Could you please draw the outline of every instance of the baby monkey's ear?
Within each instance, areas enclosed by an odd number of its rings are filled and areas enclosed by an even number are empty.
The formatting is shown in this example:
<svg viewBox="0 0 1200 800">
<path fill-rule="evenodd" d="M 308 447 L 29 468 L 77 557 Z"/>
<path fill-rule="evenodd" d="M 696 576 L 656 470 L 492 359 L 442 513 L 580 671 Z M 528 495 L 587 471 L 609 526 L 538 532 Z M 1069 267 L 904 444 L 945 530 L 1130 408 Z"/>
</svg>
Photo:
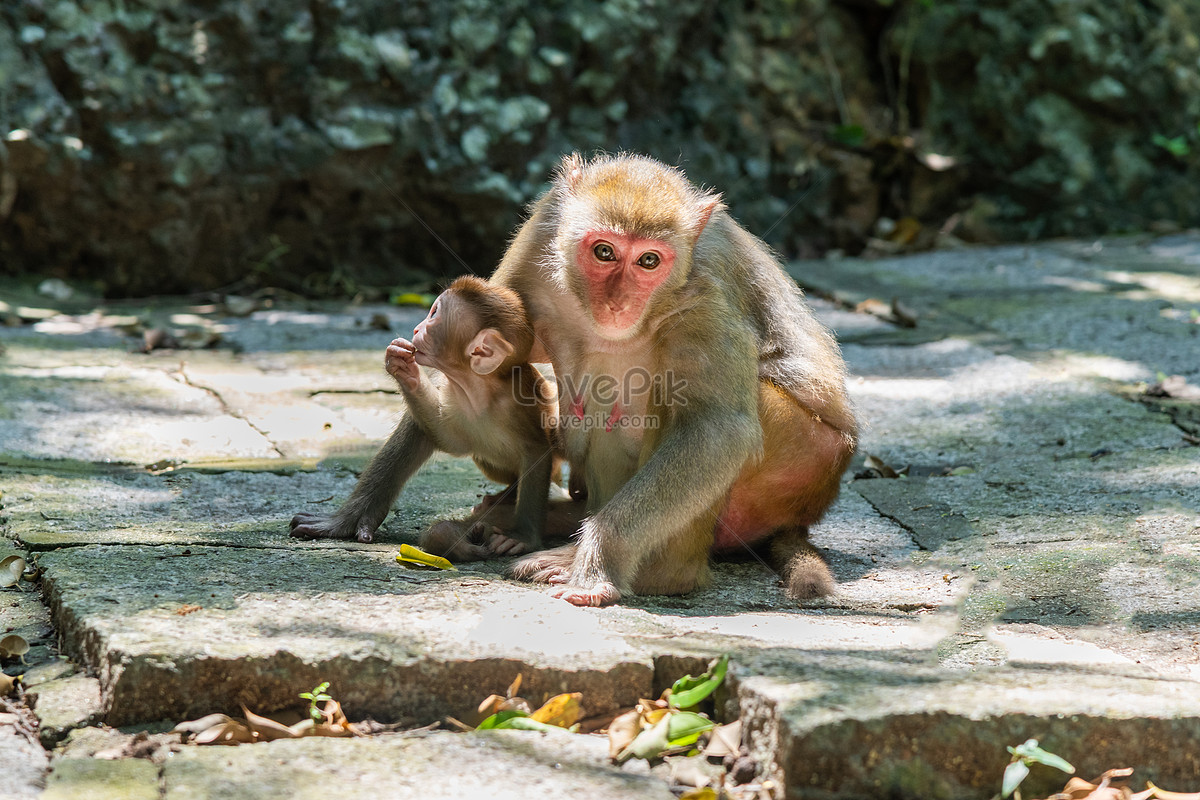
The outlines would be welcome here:
<svg viewBox="0 0 1200 800">
<path fill-rule="evenodd" d="M 467 348 L 467 355 L 472 371 L 481 375 L 491 374 L 513 354 L 515 348 L 496 329 L 488 328 L 479 332 L 470 343 Z"/>
</svg>

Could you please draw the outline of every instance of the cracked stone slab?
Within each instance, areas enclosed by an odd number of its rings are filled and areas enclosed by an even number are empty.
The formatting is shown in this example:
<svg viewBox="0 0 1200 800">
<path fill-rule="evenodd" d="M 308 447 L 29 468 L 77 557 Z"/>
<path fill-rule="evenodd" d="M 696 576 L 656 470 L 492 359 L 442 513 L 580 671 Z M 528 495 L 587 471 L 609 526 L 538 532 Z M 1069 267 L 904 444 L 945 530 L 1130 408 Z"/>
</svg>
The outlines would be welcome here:
<svg viewBox="0 0 1200 800">
<path fill-rule="evenodd" d="M 228 414 L 208 392 L 190 386 L 163 370 L 122 366 L 65 366 L 48 368 L 16 367 L 0 361 L 0 416 L 10 418 L 0 430 L 0 454 L 28 459 L 75 459 L 80 461 L 150 463 L 161 459 L 204 460 L 218 457 L 265 458 L 278 455 L 269 441 L 244 421 Z"/>
<path fill-rule="evenodd" d="M 185 748 L 164 765 L 163 774 L 166 800 L 238 800 L 249 797 L 271 800 L 322 800 L 368 787 L 387 796 L 443 800 L 479 797 L 525 800 L 531 797 L 580 797 L 617 800 L 670 800 L 673 796 L 663 781 L 648 775 L 632 774 L 608 764 L 606 737 L 561 733 L 525 735 L 517 731 L 489 731 L 476 734 L 433 733 L 420 736 L 386 736 L 356 740 L 312 738 L 229 748 Z"/>
<path fill-rule="evenodd" d="M 960 338 L 912 347 L 844 347 L 846 358 L 855 375 L 849 383 L 850 392 L 864 425 L 860 452 L 875 454 L 897 469 L 906 465 L 977 466 L 994 461 L 1040 457 L 1050 461 L 1073 456 L 1179 446 L 1183 441 L 1169 416 L 1112 394 L 1078 359 L 1046 359 L 1036 363 L 994 353 Z"/>
<path fill-rule="evenodd" d="M 294 464 L 282 474 L 264 471 L 226 471 L 211 473 L 184 469 L 155 476 L 140 470 L 120 470 L 88 475 L 65 473 L 6 473 L 6 510 L 10 535 L 34 550 L 91 544 L 226 544 L 242 546 L 301 548 L 343 547 L 343 543 L 303 542 L 287 538 L 288 522 L 299 511 L 337 508 L 350 493 L 357 479 L 352 472 L 337 469 L 297 470 Z M 415 533 L 438 518 L 466 514 L 485 491 L 496 491 L 496 485 L 484 480 L 472 462 L 437 455 L 408 483 L 376 542 L 412 541 Z"/>
<path fill-rule="evenodd" d="M 38 561 L 56 624 L 77 659 L 99 675 L 106 721 L 112 725 L 159 718 L 181 719 L 221 710 L 236 712 L 240 702 L 263 712 L 295 704 L 296 694 L 328 679 L 349 714 L 426 721 L 471 713 L 485 694 L 502 691 L 520 671 L 527 696 L 583 690 L 586 713 L 593 714 L 629 706 L 653 692 L 658 656 L 685 656 L 686 671 L 701 670 L 708 659 L 729 649 L 846 647 L 929 651 L 947 631 L 948 617 L 879 612 L 822 614 L 785 607 L 774 577 L 755 564 L 721 566 L 713 588 L 682 598 L 642 598 L 615 610 L 580 609 L 550 597 L 542 589 L 498 578 L 499 563 L 470 564 L 455 572 L 413 573 L 394 562 L 394 549 L 362 548 L 295 549 L 161 545 L 157 546 L 81 546 L 40 553 Z M 712 614 L 712 608 L 744 609 L 749 605 L 765 609 L 757 614 Z"/>
<path fill-rule="evenodd" d="M 1106 675 L 1093 664 L 1057 664 L 1024 670 L 1010 667 L 959 673 L 899 660 L 819 656 L 806 662 L 760 661 L 734 671 L 736 702 L 754 750 L 765 759 L 774 753 L 776 773 L 793 794 L 807 798 L 948 797 L 988 797 L 998 790 L 1009 755 L 1005 748 L 1036 737 L 1043 748 L 1067 758 L 1082 776 L 1095 776 L 1117 764 L 1137 765 L 1139 778 L 1167 787 L 1193 787 L 1200 778 L 1200 686 L 1195 681 Z M 1022 789 L 1041 797 L 1061 789 L 1063 776 L 1035 773 Z"/>
<path fill-rule="evenodd" d="M 97 723 L 102 715 L 99 680 L 83 675 L 72 675 L 36 684 L 28 689 L 26 697 L 39 721 L 39 737 L 44 747 L 50 748 L 72 730 Z"/>
</svg>

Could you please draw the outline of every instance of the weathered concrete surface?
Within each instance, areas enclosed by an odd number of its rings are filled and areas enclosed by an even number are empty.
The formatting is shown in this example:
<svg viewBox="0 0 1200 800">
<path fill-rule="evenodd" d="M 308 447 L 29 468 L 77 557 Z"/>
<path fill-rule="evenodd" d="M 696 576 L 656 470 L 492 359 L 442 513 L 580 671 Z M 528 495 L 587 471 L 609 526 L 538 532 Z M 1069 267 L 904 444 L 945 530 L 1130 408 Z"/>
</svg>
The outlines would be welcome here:
<svg viewBox="0 0 1200 800">
<path fill-rule="evenodd" d="M 46 791 L 40 796 L 42 800 L 156 800 L 162 796 L 159 790 L 159 768 L 149 761 L 135 758 L 118 760 L 63 758 L 55 760 L 47 780 Z"/>
<path fill-rule="evenodd" d="M 1090 774 L 1128 763 L 1180 791 L 1200 788 L 1200 560 L 1200 452 L 1194 445 L 1195 404 L 1140 396 L 1160 371 L 1200 379 L 1200 236 L 939 252 L 906 260 L 798 262 L 792 273 L 822 294 L 848 301 L 895 299 L 918 314 L 917 328 L 902 328 L 821 300 L 814 304 L 842 337 L 864 431 L 862 450 L 910 476 L 892 479 L 847 476 L 841 499 L 812 534 L 839 582 L 835 596 L 797 608 L 784 603 L 774 576 L 755 558 L 716 565 L 713 586 L 681 598 L 636 598 L 608 610 L 576 609 L 501 576 L 503 563 L 471 564 L 451 573 L 410 572 L 394 562 L 395 549 L 433 518 L 464 513 L 489 486 L 467 460 L 440 458 L 421 470 L 372 545 L 291 541 L 285 531 L 293 512 L 340 502 L 354 485 L 355 472 L 401 410 L 378 361 L 388 340 L 411 327 L 420 312 L 381 308 L 265 309 L 242 319 L 203 309 L 169 309 L 159 316 L 221 333 L 217 350 L 132 353 L 136 341 L 117 334 L 118 311 L 53 317 L 34 326 L 0 330 L 0 417 L 0 463 L 7 534 L 43 569 L 42 586 L 65 650 L 98 682 L 103 720 L 117 724 L 296 706 L 296 695 L 325 679 L 351 714 L 421 723 L 462 715 L 522 673 L 527 697 L 581 690 L 587 714 L 625 706 L 724 651 L 733 653 L 733 690 L 724 708 L 746 721 L 756 752 L 794 795 L 853 797 L 986 797 L 995 792 L 1009 746 L 1034 736 Z M 498 767 L 470 771 L 480 794 L 508 791 L 503 774 L 526 756 L 448 735 L 424 739 L 305 742 L 182 753 L 156 777 L 180 797 L 205 769 L 218 776 L 205 791 L 286 796 L 298 785 L 268 752 L 294 751 L 316 786 L 333 763 L 367 777 L 380 763 L 428 760 L 435 773 L 459 759 L 479 758 Z M 614 772 L 577 771 L 573 785 L 603 796 Z M 24 595 L 5 590 L 0 599 L 45 614 Z M 368 324 L 375 313 L 388 315 L 391 333 Z M 226 443 L 214 431 L 242 431 Z"/>
<path fill-rule="evenodd" d="M 312 739 L 274 742 L 261 746 L 230 748 L 185 749 L 170 760 L 163 771 L 167 800 L 232 800 L 245 797 L 314 800 L 337 796 L 362 797 L 394 796 L 452 800 L 475 797 L 513 798 L 582 796 L 618 800 L 669 800 L 673 796 L 659 779 L 627 773 L 607 765 L 607 740 L 601 737 L 560 734 L 521 735 L 510 730 L 467 735 L 440 733 L 418 736 L 384 736 L 369 740 Z"/>
<path fill-rule="evenodd" d="M 38 797 L 44 786 L 49 759 L 47 753 L 36 740 L 20 732 L 16 726 L 16 715 L 0 709 L 0 764 L 4 765 L 0 776 L 0 798 L 7 800 L 21 800 Z"/>
</svg>

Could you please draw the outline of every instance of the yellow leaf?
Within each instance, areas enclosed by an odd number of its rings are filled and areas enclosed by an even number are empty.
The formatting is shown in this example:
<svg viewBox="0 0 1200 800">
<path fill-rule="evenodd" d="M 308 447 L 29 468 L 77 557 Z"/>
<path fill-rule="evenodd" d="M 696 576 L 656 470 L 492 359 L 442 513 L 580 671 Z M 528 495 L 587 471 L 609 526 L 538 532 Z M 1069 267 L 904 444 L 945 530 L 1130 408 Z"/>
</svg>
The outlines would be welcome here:
<svg viewBox="0 0 1200 800">
<path fill-rule="evenodd" d="M 395 559 L 402 564 L 411 564 L 444 570 L 455 570 L 456 568 L 445 558 L 433 555 L 408 544 L 401 544 L 399 553 Z"/>
<path fill-rule="evenodd" d="M 507 698 L 513 698 L 518 694 L 523 678 L 522 673 L 518 673 L 508 688 L 507 693 Z"/>
<path fill-rule="evenodd" d="M 430 294 L 426 294 L 413 292 L 405 292 L 394 295 L 391 300 L 394 305 L 404 306 L 407 305 L 419 306 L 427 308 L 431 306 L 433 301 L 436 297 Z"/>
<path fill-rule="evenodd" d="M 579 720 L 582 692 L 560 694 L 550 699 L 540 708 L 531 714 L 531 718 L 537 721 L 563 728 L 569 728 Z"/>
<path fill-rule="evenodd" d="M 717 792 L 711 787 L 701 787 L 687 790 L 679 796 L 679 800 L 717 800 Z"/>
</svg>

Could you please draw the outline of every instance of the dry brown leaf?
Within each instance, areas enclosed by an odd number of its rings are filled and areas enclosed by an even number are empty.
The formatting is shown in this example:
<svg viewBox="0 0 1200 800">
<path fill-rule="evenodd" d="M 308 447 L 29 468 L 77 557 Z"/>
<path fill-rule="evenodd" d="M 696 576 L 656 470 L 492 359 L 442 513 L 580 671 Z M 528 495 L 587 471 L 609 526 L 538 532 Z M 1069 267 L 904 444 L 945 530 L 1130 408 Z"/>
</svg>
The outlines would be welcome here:
<svg viewBox="0 0 1200 800">
<path fill-rule="evenodd" d="M 1172 375 L 1148 387 L 1145 392 L 1146 397 L 1161 397 L 1185 400 L 1200 400 L 1200 388 L 1189 384 L 1184 376 Z"/>
<path fill-rule="evenodd" d="M 335 700 L 330 700 L 325 702 L 322 711 L 325 723 L 331 725 L 342 726 L 348 724 L 348 720 L 342 709 L 339 702 Z"/>
<path fill-rule="evenodd" d="M 202 606 L 189 604 L 185 604 L 176 609 L 173 613 L 180 616 L 184 616 L 193 613 L 197 611 L 202 610 Z"/>
<path fill-rule="evenodd" d="M 529 716 L 536 721 L 563 728 L 569 728 L 579 720 L 581 708 L 582 693 L 576 692 L 557 695 L 549 700 Z"/>
<path fill-rule="evenodd" d="M 479 706 L 477 710 L 477 719 L 476 724 L 481 721 L 504 709 L 507 698 L 496 694 L 492 694 L 487 697 Z"/>
<path fill-rule="evenodd" d="M 1153 792 L 1152 797 L 1158 800 L 1200 800 L 1200 792 L 1187 793 L 1183 793 L 1164 790 L 1158 787 L 1150 781 L 1146 781 L 1147 785 Z"/>
<path fill-rule="evenodd" d="M 508 688 L 507 693 L 507 698 L 514 698 L 518 693 L 522 683 L 523 677 L 521 673 L 518 673 Z"/>
<path fill-rule="evenodd" d="M 616 759 L 619 753 L 626 749 L 642 729 L 642 714 L 636 708 L 614 718 L 608 729 L 610 759 Z"/>
<path fill-rule="evenodd" d="M 195 745 L 232 745 L 255 742 L 254 733 L 245 725 L 235 720 L 231 720 L 211 727 L 197 734 L 192 741 Z"/>
<path fill-rule="evenodd" d="M 31 649 L 29 644 L 23 637 L 13 634 L 0 638 L 0 657 L 6 658 L 17 657 L 22 657 Z"/>
<path fill-rule="evenodd" d="M 0 588 L 6 588 L 18 584 L 25 570 L 27 563 L 23 557 L 15 555 L 10 555 L 0 561 Z"/>
<path fill-rule="evenodd" d="M 864 467 L 877 473 L 884 478 L 898 478 L 901 474 L 895 470 L 876 456 L 872 455 L 867 455 L 864 463 Z"/>
<path fill-rule="evenodd" d="M 704 756 L 710 758 L 723 758 L 727 755 L 740 753 L 741 740 L 741 721 L 739 719 L 730 723 L 718 726 L 711 731 L 709 740 L 703 752 Z"/>
<path fill-rule="evenodd" d="M 0 696 L 6 696 L 12 692 L 16 685 L 18 679 L 16 677 L 10 676 L 4 673 L 0 673 Z"/>
<path fill-rule="evenodd" d="M 268 718 L 250 712 L 243 704 L 242 709 L 247 724 L 256 737 L 264 741 L 270 741 L 278 739 L 286 739 L 297 738 L 291 728 Z"/>
<path fill-rule="evenodd" d="M 214 713 L 195 720 L 180 722 L 172 730 L 172 732 L 182 733 L 197 734 L 214 726 L 230 722 L 234 722 L 232 718 L 222 713 Z"/>
</svg>

